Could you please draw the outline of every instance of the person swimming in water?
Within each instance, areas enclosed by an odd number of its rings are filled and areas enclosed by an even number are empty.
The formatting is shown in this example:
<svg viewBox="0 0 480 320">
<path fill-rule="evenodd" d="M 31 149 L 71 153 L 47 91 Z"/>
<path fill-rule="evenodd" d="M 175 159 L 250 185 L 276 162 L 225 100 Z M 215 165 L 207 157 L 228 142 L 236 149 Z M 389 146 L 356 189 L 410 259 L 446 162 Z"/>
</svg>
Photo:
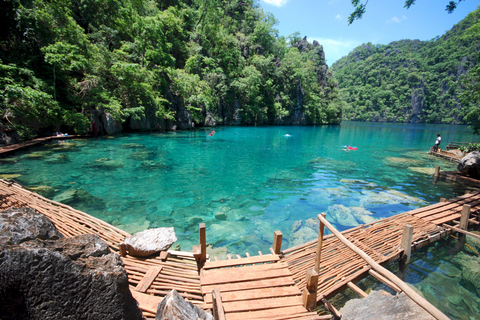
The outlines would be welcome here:
<svg viewBox="0 0 480 320">
<path fill-rule="evenodd" d="M 215 131 L 211 131 L 211 134 L 210 132 L 209 136 L 213 136 L 215 133 Z"/>
</svg>

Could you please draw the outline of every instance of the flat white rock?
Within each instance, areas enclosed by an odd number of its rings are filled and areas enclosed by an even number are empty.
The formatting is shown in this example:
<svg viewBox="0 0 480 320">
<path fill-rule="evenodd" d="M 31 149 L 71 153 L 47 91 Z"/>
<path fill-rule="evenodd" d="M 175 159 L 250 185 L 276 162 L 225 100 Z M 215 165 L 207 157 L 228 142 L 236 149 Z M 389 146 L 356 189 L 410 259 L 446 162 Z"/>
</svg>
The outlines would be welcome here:
<svg viewBox="0 0 480 320">
<path fill-rule="evenodd" d="M 169 228 L 164 228 L 148 229 L 135 234 L 134 236 L 125 239 L 125 244 L 130 255 L 143 257 L 151 255 L 158 252 L 166 250 L 177 240 L 173 226 Z"/>
</svg>

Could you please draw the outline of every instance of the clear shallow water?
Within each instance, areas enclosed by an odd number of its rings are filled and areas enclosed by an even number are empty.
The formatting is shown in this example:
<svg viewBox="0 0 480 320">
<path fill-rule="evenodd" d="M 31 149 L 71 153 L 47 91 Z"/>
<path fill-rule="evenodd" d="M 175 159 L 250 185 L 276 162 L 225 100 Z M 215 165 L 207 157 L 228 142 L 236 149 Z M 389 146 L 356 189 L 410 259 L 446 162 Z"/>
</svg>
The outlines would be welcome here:
<svg viewBox="0 0 480 320">
<path fill-rule="evenodd" d="M 198 224 L 205 221 L 207 229 L 207 241 L 215 250 L 208 249 L 210 253 L 222 257 L 228 252 L 237 254 L 267 252 L 272 243 L 274 230 L 283 232 L 283 249 L 317 238 L 316 214 L 327 211 L 327 219 L 340 230 L 387 217 L 438 201 L 440 197 L 450 198 L 464 193 L 464 188 L 452 182 L 432 183 L 433 169 L 438 165 L 444 170 L 454 170 L 457 165 L 427 154 L 438 132 L 442 134 L 444 148 L 450 141 L 478 141 L 467 127 L 455 126 L 345 122 L 338 126 L 299 127 L 219 127 L 213 137 L 208 136 L 210 129 L 160 134 L 129 134 L 86 140 L 71 140 L 65 143 L 55 142 L 0 160 L 0 178 L 11 178 L 54 200 L 66 203 L 132 233 L 149 228 L 174 226 L 180 249 L 190 251 L 192 245 L 198 244 Z M 417 252 L 406 280 L 420 288 L 431 302 L 454 319 L 477 319 L 478 296 L 472 284 L 462 278 L 463 266 L 440 244 Z M 345 144 L 359 147 L 357 151 L 343 152 Z M 470 254 L 473 258 L 466 261 L 478 261 L 478 256 Z M 447 305 L 445 292 L 449 292 Z"/>
<path fill-rule="evenodd" d="M 280 230 L 284 234 L 283 249 L 316 238 L 315 229 L 308 219 L 315 218 L 318 213 L 327 211 L 327 218 L 340 230 L 386 217 L 435 202 L 441 197 L 449 198 L 464 193 L 463 189 L 451 183 L 432 184 L 432 171 L 437 164 L 443 170 L 454 170 L 456 165 L 427 154 L 438 131 L 442 134 L 444 147 L 449 141 L 476 141 L 469 129 L 462 126 L 362 123 L 348 122 L 338 126 L 302 127 L 216 127 L 214 136 L 209 136 L 210 129 L 160 134 L 130 134 L 87 140 L 71 140 L 65 143 L 53 142 L 43 147 L 36 148 L 1 162 L 0 174 L 13 174 L 18 182 L 28 187 L 49 186 L 54 190 L 41 191 L 48 197 L 71 205 L 132 233 L 149 228 L 174 226 L 181 249 L 189 251 L 198 241 L 198 222 L 205 222 L 207 227 L 207 241 L 215 248 L 223 247 L 235 254 L 267 252 L 272 243 L 274 230 Z M 358 147 L 357 151 L 344 152 L 343 147 L 347 144 Z"/>
</svg>

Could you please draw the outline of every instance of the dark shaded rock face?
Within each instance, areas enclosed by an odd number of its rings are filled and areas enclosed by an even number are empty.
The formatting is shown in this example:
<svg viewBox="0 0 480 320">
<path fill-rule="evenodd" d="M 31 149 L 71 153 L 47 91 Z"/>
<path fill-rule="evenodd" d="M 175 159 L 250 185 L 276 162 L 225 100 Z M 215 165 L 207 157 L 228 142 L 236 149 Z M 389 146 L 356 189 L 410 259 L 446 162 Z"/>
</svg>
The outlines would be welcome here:
<svg viewBox="0 0 480 320">
<path fill-rule="evenodd" d="M 19 135 L 16 131 L 12 131 L 4 129 L 0 123 L 0 147 L 13 144 L 18 143 L 22 140 L 21 139 Z"/>
<path fill-rule="evenodd" d="M 50 220 L 40 213 L 31 208 L 11 208 L 0 213 L 0 244 L 18 244 L 35 239 L 47 240 L 48 239 L 53 240 L 58 239 L 63 237 Z"/>
<path fill-rule="evenodd" d="M 200 319 L 207 320 L 215 320 L 211 314 L 207 313 L 197 306 L 194 305 L 190 302 L 184 300 L 176 291 L 177 290 L 173 290 L 164 297 L 162 301 L 158 304 L 156 316 L 155 320 L 196 320 Z"/>
<path fill-rule="evenodd" d="M 71 238 L 63 238 L 55 241 L 51 240 L 32 240 L 16 245 L 0 244 L 0 320 L 14 319 L 142 319 L 142 314 L 129 290 L 127 275 L 120 258 L 117 254 L 111 253 L 106 243 L 97 236 L 88 234 Z"/>
<path fill-rule="evenodd" d="M 381 290 L 382 291 L 372 291 L 367 298 L 359 299 L 355 299 L 348 301 L 340 311 L 342 315 L 342 320 L 369 320 L 373 319 L 380 320 L 403 319 L 428 320 L 436 319 L 429 314 L 403 293 L 398 294 L 394 296 L 385 291 Z"/>
<path fill-rule="evenodd" d="M 480 151 L 475 151 L 468 154 L 464 157 L 461 160 L 456 169 L 465 174 L 467 174 L 475 178 L 479 178 L 480 176 Z"/>
</svg>

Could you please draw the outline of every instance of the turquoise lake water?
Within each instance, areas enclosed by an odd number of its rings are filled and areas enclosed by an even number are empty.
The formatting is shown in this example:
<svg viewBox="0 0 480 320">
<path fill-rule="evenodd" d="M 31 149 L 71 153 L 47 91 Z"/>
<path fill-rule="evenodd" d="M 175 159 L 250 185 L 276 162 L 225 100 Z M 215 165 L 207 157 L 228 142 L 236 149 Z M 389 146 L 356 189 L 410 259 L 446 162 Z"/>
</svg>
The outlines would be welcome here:
<svg viewBox="0 0 480 320">
<path fill-rule="evenodd" d="M 189 251 L 192 245 L 198 244 L 198 224 L 205 221 L 210 253 L 223 258 L 228 253 L 244 255 L 246 251 L 255 256 L 259 251 L 268 254 L 275 230 L 283 231 L 283 249 L 317 238 L 316 214 L 326 211 L 328 219 L 339 231 L 437 202 L 442 197 L 451 198 L 464 193 L 464 187 L 451 182 L 431 183 L 434 166 L 440 166 L 442 170 L 456 170 L 456 164 L 427 154 L 439 132 L 442 136 L 443 149 L 450 141 L 479 141 L 466 126 L 456 126 L 344 122 L 337 126 L 298 127 L 288 126 L 264 127 L 217 127 L 213 136 L 209 136 L 211 129 L 164 133 L 126 134 L 109 137 L 52 142 L 44 146 L 17 153 L 12 157 L 0 160 L 0 176 L 8 175 L 26 187 L 48 186 L 52 188 L 34 189 L 49 198 L 69 204 L 131 233 L 150 228 L 174 226 L 178 240 L 174 248 Z M 343 147 L 348 144 L 359 149 L 345 153 Z"/>
</svg>

